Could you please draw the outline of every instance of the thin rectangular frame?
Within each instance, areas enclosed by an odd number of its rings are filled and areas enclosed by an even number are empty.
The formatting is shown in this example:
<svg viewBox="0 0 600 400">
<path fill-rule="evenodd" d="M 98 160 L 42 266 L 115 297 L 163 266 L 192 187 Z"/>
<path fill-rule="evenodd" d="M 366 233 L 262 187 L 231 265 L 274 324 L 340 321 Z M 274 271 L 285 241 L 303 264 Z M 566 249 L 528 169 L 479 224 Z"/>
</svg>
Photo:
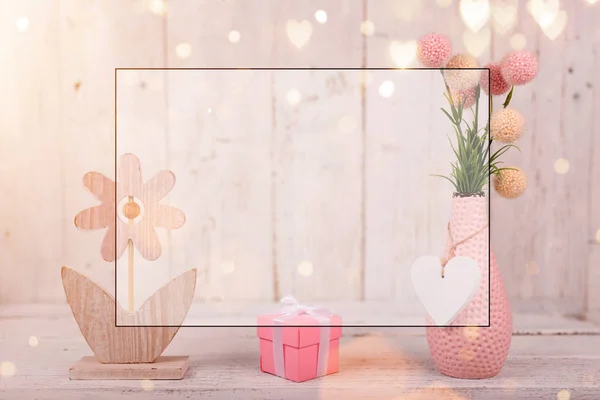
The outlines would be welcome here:
<svg viewBox="0 0 600 400">
<path fill-rule="evenodd" d="M 488 87 L 491 87 L 491 73 L 490 68 L 371 68 L 364 67 L 348 68 L 309 68 L 274 68 L 268 67 L 246 68 L 237 67 L 209 68 L 184 68 L 180 67 L 168 68 L 153 67 L 145 68 L 125 68 L 115 68 L 115 78 L 114 85 L 115 91 L 114 114 L 114 141 L 115 149 L 114 158 L 115 188 L 116 186 L 118 177 L 117 122 L 117 78 L 119 70 L 134 70 L 138 71 L 153 70 L 163 71 L 180 70 L 202 70 L 206 71 L 225 70 L 261 70 L 276 71 L 299 70 L 360 71 L 378 71 L 423 70 L 433 71 L 456 70 L 488 70 Z M 488 139 L 488 325 L 482 325 L 286 325 L 286 327 L 331 327 L 354 328 L 461 328 L 470 327 L 487 328 L 491 327 L 491 281 L 489 277 L 491 273 L 491 198 L 490 194 L 491 174 L 491 166 L 489 160 L 491 156 L 491 141 Z M 183 328 L 256 328 L 261 327 L 272 328 L 282 325 L 118 325 L 117 320 L 118 299 L 117 282 L 117 256 L 115 259 L 115 327 L 132 328 Z M 488 103 L 488 127 L 491 121 L 491 110 Z M 116 189 L 115 189 L 115 206 L 118 202 Z M 117 235 L 115 235 L 115 250 L 117 247 Z M 115 224 L 118 217 L 115 212 Z"/>
</svg>

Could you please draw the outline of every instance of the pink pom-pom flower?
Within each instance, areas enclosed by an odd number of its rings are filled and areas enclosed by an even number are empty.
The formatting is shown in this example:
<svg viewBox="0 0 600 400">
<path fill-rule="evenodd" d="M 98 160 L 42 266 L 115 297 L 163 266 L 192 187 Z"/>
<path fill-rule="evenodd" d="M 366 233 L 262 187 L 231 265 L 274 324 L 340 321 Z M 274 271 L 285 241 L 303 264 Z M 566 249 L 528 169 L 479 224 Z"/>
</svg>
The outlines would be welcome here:
<svg viewBox="0 0 600 400">
<path fill-rule="evenodd" d="M 443 73 L 446 83 L 452 91 L 461 91 L 470 89 L 478 85 L 481 75 L 481 71 L 477 59 L 469 54 L 456 54 L 449 60 Z"/>
<path fill-rule="evenodd" d="M 450 56 L 452 51 L 452 46 L 450 41 L 446 36 L 435 33 L 431 33 L 419 38 L 418 45 L 417 56 L 422 65 L 429 68 L 442 68 Z"/>
<path fill-rule="evenodd" d="M 494 187 L 497 193 L 501 196 L 508 199 L 513 199 L 522 195 L 527 188 L 527 177 L 523 170 L 513 167 L 509 169 L 502 170 L 500 174 L 495 174 L 493 180 Z"/>
<path fill-rule="evenodd" d="M 476 96 L 476 87 L 460 91 L 451 91 L 452 100 L 455 106 L 458 106 L 458 102 L 462 104 L 463 108 L 467 108 L 471 107 L 475 104 Z"/>
<path fill-rule="evenodd" d="M 510 85 L 506 82 L 501 72 L 501 68 L 499 64 L 491 63 L 484 66 L 485 69 L 490 68 L 489 75 L 487 70 L 483 71 L 481 76 L 480 83 L 481 88 L 488 94 L 495 96 L 501 95 L 505 93 L 510 89 Z"/>
<path fill-rule="evenodd" d="M 491 117 L 490 122 L 490 134 L 492 139 L 507 143 L 512 143 L 521 137 L 525 130 L 525 119 L 521 113 L 511 108 L 504 108 L 494 112 Z"/>
<path fill-rule="evenodd" d="M 523 85 L 528 83 L 533 79 L 534 79 L 538 72 L 538 63 L 537 58 L 534 53 L 526 50 L 521 50 L 519 51 L 515 51 L 508 54 L 501 63 L 501 73 L 505 81 L 510 85 Z"/>
</svg>

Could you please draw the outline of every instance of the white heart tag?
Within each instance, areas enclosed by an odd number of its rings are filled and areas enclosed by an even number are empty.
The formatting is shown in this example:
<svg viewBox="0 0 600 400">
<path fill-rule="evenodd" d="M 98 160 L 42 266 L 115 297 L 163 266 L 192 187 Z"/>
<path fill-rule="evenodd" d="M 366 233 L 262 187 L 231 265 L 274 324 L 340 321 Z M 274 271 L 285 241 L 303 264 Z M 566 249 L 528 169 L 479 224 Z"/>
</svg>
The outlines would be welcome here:
<svg viewBox="0 0 600 400">
<path fill-rule="evenodd" d="M 411 276 L 416 294 L 432 319 L 439 326 L 449 325 L 467 305 L 476 293 L 480 283 L 481 275 L 477 262 L 471 258 L 463 256 L 454 257 L 449 260 L 444 269 L 444 279 L 441 275 L 441 261 L 439 257 L 430 255 L 418 258 L 412 265 Z"/>
</svg>

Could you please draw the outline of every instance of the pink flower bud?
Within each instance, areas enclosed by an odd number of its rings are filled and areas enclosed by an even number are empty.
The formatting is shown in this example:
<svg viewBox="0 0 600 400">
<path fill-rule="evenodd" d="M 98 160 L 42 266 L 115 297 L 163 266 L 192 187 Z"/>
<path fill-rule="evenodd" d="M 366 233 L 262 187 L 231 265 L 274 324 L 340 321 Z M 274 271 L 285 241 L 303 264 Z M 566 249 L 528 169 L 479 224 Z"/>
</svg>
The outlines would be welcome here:
<svg viewBox="0 0 600 400">
<path fill-rule="evenodd" d="M 526 50 L 520 50 L 508 54 L 501 63 L 501 73 L 505 81 L 510 85 L 523 85 L 528 83 L 535 78 L 538 72 L 538 63 L 537 58 L 534 53 Z"/>
<path fill-rule="evenodd" d="M 481 88 L 488 94 L 495 96 L 501 95 L 505 93 L 510 89 L 510 85 L 505 81 L 501 73 L 501 68 L 499 64 L 491 63 L 483 67 L 490 69 L 490 73 L 486 70 L 483 71 L 481 76 L 480 83 Z M 491 89 L 488 87 L 491 82 Z"/>
<path fill-rule="evenodd" d="M 431 68 L 442 68 L 450 56 L 452 49 L 451 41 L 444 35 L 434 33 L 430 33 L 420 38 L 418 44 L 417 56 L 419 61 L 426 67 Z"/>
</svg>

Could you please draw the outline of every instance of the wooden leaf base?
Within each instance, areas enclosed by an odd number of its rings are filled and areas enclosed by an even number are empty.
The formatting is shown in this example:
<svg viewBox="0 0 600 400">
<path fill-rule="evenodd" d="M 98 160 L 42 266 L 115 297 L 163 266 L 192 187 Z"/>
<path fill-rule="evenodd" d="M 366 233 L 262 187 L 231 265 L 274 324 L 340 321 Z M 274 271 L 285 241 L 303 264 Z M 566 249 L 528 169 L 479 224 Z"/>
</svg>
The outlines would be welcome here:
<svg viewBox="0 0 600 400">
<path fill-rule="evenodd" d="M 66 296 L 74 317 L 86 341 L 100 362 L 108 364 L 146 363 L 153 362 L 162 354 L 182 325 L 193 300 L 196 282 L 196 269 L 185 272 L 172 280 L 156 292 L 133 315 L 124 310 L 107 291 L 83 275 L 70 268 L 62 266 L 61 275 Z"/>
<path fill-rule="evenodd" d="M 86 356 L 70 368 L 69 375 L 71 380 L 182 380 L 189 367 L 189 356 L 161 356 L 154 363 L 134 364 L 102 364 L 93 356 Z"/>
</svg>

